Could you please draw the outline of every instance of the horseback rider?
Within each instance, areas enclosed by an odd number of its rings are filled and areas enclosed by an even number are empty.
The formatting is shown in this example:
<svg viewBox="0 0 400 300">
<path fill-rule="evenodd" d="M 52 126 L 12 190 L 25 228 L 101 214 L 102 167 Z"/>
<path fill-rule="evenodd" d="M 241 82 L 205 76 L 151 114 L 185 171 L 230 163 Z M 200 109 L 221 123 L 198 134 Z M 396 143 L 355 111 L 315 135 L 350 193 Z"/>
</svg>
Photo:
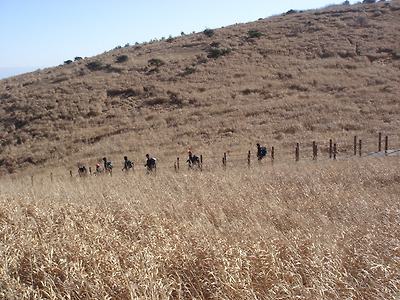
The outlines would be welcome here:
<svg viewBox="0 0 400 300">
<path fill-rule="evenodd" d="M 86 176 L 87 174 L 87 168 L 84 166 L 79 166 L 78 169 L 78 175 L 82 177 L 82 176 Z"/>
<path fill-rule="evenodd" d="M 267 154 L 267 150 L 266 147 L 261 146 L 258 142 L 257 145 L 257 157 L 260 162 Z"/>
<path fill-rule="evenodd" d="M 112 169 L 113 167 L 110 161 L 107 160 L 106 157 L 103 157 L 104 165 L 104 171 L 106 172 L 110 172 L 108 173 L 112 174 Z"/>
<path fill-rule="evenodd" d="M 100 164 L 97 163 L 96 165 L 96 169 L 94 175 L 100 175 L 103 171 L 101 167 L 100 168 Z"/>
<path fill-rule="evenodd" d="M 127 156 L 124 156 L 124 166 L 122 170 L 123 172 L 124 170 L 128 172 L 131 168 L 132 170 L 134 166 L 134 163 L 132 161 L 128 160 Z"/>
<path fill-rule="evenodd" d="M 190 150 L 188 151 L 189 157 L 187 161 L 189 168 L 193 168 L 195 166 L 200 167 L 200 161 L 198 156 L 192 154 L 194 153 Z"/>
<path fill-rule="evenodd" d="M 145 167 L 147 167 L 147 172 L 150 172 L 154 170 L 155 172 L 157 163 L 156 160 L 156 158 L 150 157 L 149 154 L 146 154 L 147 161 L 146 162 Z"/>
</svg>

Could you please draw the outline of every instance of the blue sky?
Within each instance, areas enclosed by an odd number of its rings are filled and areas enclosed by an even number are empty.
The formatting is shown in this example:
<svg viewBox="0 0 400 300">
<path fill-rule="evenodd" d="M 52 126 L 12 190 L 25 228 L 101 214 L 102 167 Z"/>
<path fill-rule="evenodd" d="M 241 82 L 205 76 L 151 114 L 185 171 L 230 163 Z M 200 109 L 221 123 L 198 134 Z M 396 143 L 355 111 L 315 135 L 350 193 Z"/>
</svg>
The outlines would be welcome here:
<svg viewBox="0 0 400 300">
<path fill-rule="evenodd" d="M 140 43 L 161 37 L 178 36 L 181 32 L 188 33 L 202 31 L 207 28 L 218 28 L 238 23 L 243 23 L 283 13 L 291 9 L 302 10 L 320 8 L 333 4 L 340 4 L 345 0 L 249 0 L 245 1 L 231 0 L 205 0 L 201 1 L 181 0 L 48 0 L 0 0 L 0 79 L 41 68 L 57 66 L 69 59 L 73 60 L 76 56 L 89 57 L 97 55 L 128 43 L 132 45 L 136 42 Z"/>
</svg>

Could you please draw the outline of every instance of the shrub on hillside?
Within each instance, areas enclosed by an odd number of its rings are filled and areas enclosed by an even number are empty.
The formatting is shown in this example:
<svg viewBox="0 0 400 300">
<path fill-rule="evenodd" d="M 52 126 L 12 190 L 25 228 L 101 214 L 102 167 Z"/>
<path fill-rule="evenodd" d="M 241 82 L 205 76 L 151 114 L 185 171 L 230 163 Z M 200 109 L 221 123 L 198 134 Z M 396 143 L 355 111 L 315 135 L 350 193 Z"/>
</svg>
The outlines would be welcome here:
<svg viewBox="0 0 400 300">
<path fill-rule="evenodd" d="M 196 72 L 197 71 L 196 68 L 190 67 L 186 67 L 185 70 L 185 74 L 191 74 Z"/>
<path fill-rule="evenodd" d="M 298 11 L 293 9 L 290 9 L 290 10 L 285 13 L 288 14 L 293 14 L 298 13 Z"/>
<path fill-rule="evenodd" d="M 90 70 L 101 70 L 103 68 L 103 64 L 99 61 L 92 61 L 94 62 L 90 62 L 86 64 L 86 67 Z"/>
<path fill-rule="evenodd" d="M 77 61 L 84 59 L 81 57 L 75 57 L 74 60 Z"/>
<path fill-rule="evenodd" d="M 64 64 L 68 64 L 72 63 L 72 60 L 68 60 L 64 61 Z"/>
<path fill-rule="evenodd" d="M 166 42 L 171 43 L 175 40 L 174 39 L 172 36 L 169 36 L 167 40 L 166 38 Z"/>
<path fill-rule="evenodd" d="M 214 30 L 212 29 L 206 29 L 202 32 L 208 37 L 212 37 L 214 34 Z"/>
<path fill-rule="evenodd" d="M 231 51 L 231 49 L 224 49 L 210 48 L 208 51 L 208 58 L 216 58 L 225 55 L 229 54 Z"/>
<path fill-rule="evenodd" d="M 118 63 L 126 62 L 128 60 L 128 56 L 126 55 L 119 55 L 116 60 L 117 64 Z"/>
<path fill-rule="evenodd" d="M 148 61 L 149 64 L 154 66 L 159 67 L 165 64 L 161 59 L 155 58 L 153 58 L 149 60 Z"/>
<path fill-rule="evenodd" d="M 248 33 L 249 38 L 260 38 L 263 34 L 258 30 L 249 30 Z"/>
<path fill-rule="evenodd" d="M 210 43 L 210 47 L 217 48 L 219 47 L 221 43 L 219 42 L 213 41 L 215 42 Z"/>
<path fill-rule="evenodd" d="M 363 3 L 374 3 L 377 1 L 373 0 L 363 0 Z"/>
</svg>

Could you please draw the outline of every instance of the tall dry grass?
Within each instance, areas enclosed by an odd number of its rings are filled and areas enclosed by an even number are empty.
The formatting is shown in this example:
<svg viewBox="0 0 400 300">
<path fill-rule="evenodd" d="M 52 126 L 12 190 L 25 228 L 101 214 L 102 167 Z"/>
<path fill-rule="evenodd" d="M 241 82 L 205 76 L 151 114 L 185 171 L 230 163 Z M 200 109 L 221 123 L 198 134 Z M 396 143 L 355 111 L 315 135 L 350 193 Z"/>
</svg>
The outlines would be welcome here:
<svg viewBox="0 0 400 300">
<path fill-rule="evenodd" d="M 400 295 L 400 202 L 399 157 L 371 157 L 313 163 L 305 162 L 289 165 L 255 165 L 251 169 L 243 168 L 197 172 L 160 170 L 157 175 L 146 175 L 141 168 L 130 174 L 116 173 L 112 176 L 56 178 L 51 182 L 48 176 L 36 176 L 32 185 L 31 178 L 3 178 L 0 184 L 0 287 L 2 299 L 295 299 L 397 299 Z"/>
</svg>

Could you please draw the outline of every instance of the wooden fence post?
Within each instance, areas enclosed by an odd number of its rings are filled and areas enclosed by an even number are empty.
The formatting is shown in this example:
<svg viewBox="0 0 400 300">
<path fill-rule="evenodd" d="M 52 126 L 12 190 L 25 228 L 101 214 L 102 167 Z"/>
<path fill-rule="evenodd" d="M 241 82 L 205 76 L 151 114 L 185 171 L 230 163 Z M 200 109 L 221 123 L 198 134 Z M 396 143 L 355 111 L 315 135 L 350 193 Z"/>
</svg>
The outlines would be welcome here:
<svg viewBox="0 0 400 300">
<path fill-rule="evenodd" d="M 313 141 L 313 160 L 317 160 L 317 146 L 315 141 Z"/>
<path fill-rule="evenodd" d="M 181 169 L 180 168 L 180 166 L 179 161 L 180 163 L 179 157 L 177 157 L 177 170 Z"/>
<path fill-rule="evenodd" d="M 360 138 L 359 143 L 359 155 L 361 158 L 362 154 L 362 141 Z"/>
<path fill-rule="evenodd" d="M 34 182 L 34 178 L 32 174 L 31 179 L 31 185 L 33 188 Z"/>
<path fill-rule="evenodd" d="M 92 171 L 90 166 L 89 169 L 89 174 L 92 174 Z"/>
<path fill-rule="evenodd" d="M 227 161 L 226 157 L 226 153 L 225 151 L 222 161 L 223 161 L 223 165 L 224 169 L 226 169 Z"/>
<path fill-rule="evenodd" d="M 53 181 L 53 173 L 50 173 L 50 177 L 52 183 Z"/>
<path fill-rule="evenodd" d="M 274 162 L 274 148 L 272 145 L 271 152 L 271 160 L 273 164 Z"/>
<path fill-rule="evenodd" d="M 336 160 L 337 152 L 337 145 L 338 144 L 334 143 L 333 150 L 333 156 L 334 160 Z"/>
<path fill-rule="evenodd" d="M 388 141 L 388 136 L 386 136 L 385 139 L 385 155 L 387 155 L 388 151 L 388 146 L 389 148 L 388 144 L 389 140 Z"/>
<path fill-rule="evenodd" d="M 248 168 L 250 168 L 251 158 L 251 152 L 249 149 L 248 154 Z"/>
<path fill-rule="evenodd" d="M 299 154 L 300 150 L 299 147 L 299 143 L 297 143 L 296 146 L 295 153 L 295 157 L 296 161 L 299 161 Z"/>
<path fill-rule="evenodd" d="M 72 170 L 70 170 L 70 176 L 73 177 L 72 172 Z"/>
<path fill-rule="evenodd" d="M 382 150 L 382 133 L 379 133 L 378 140 L 378 152 L 381 152 Z"/>
<path fill-rule="evenodd" d="M 357 155 L 357 136 L 354 136 L 354 155 Z"/>
<path fill-rule="evenodd" d="M 329 146 L 329 158 L 332 158 L 333 150 L 333 143 L 332 139 L 330 139 Z"/>
<path fill-rule="evenodd" d="M 203 168 L 203 157 L 204 156 L 200 155 L 200 169 L 202 172 Z"/>
</svg>

